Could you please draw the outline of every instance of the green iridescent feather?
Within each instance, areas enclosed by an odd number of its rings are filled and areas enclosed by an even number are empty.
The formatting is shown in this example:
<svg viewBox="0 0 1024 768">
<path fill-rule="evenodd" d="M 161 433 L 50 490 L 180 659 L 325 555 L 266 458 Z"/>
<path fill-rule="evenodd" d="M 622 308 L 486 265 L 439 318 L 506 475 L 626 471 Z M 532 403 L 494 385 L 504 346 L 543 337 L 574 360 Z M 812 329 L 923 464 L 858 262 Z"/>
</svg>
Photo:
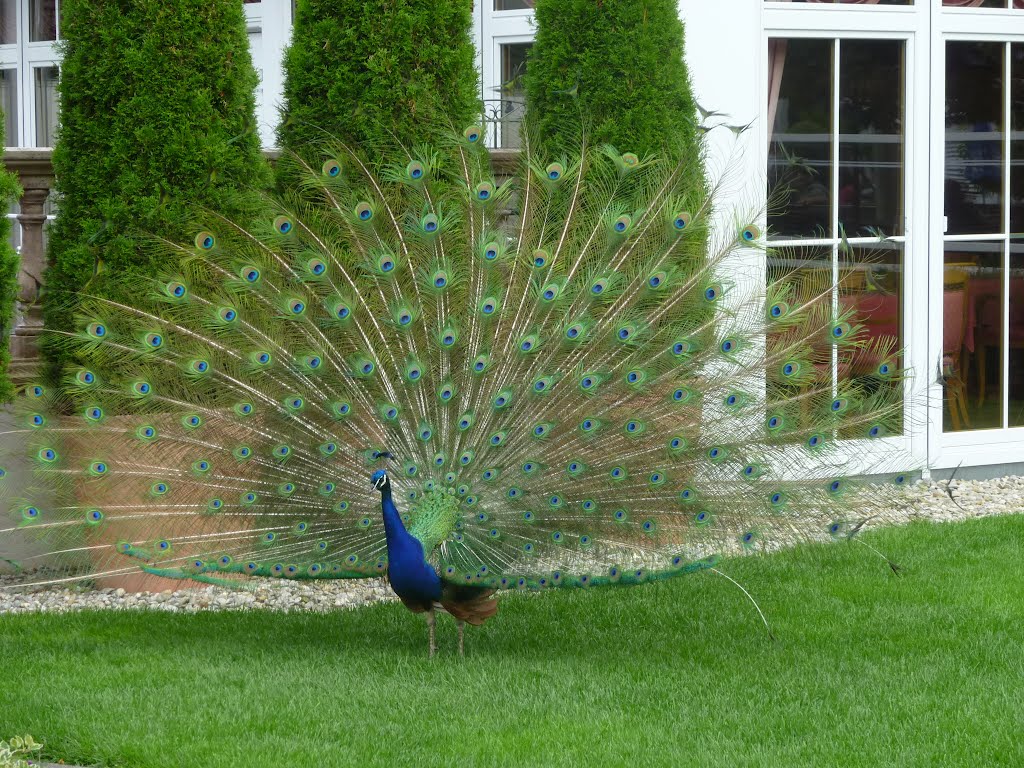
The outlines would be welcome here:
<svg viewBox="0 0 1024 768">
<path fill-rule="evenodd" d="M 138 302 L 130 306 L 82 296 L 78 331 L 59 340 L 80 363 L 58 387 L 29 386 L 21 399 L 19 421 L 2 442 L 23 447 L 34 470 L 30 483 L 0 482 L 10 521 L 0 533 L 38 532 L 48 552 L 22 565 L 46 564 L 37 581 L 137 572 L 213 581 L 250 575 L 289 578 L 357 578 L 381 575 L 388 567 L 379 499 L 368 479 L 376 468 L 389 470 L 399 510 L 445 580 L 460 584 L 529 589 L 639 583 L 702 570 L 732 552 L 761 551 L 801 538 L 842 536 L 899 496 L 896 486 L 856 483 L 852 473 L 899 471 L 906 460 L 885 437 L 903 434 L 904 377 L 895 340 L 872 334 L 845 279 L 835 282 L 831 262 L 808 263 L 765 250 L 756 210 L 738 214 L 734 229 L 711 228 L 716 189 L 692 188 L 684 169 L 652 158 L 629 163 L 612 147 L 583 147 L 576 157 L 539 157 L 526 150 L 514 178 L 498 183 L 477 129 L 459 133 L 435 148 L 394 149 L 381 161 L 358 148 L 328 144 L 315 168 L 289 156 L 297 186 L 267 204 L 265 219 L 249 226 L 204 213 L 193 242 L 147 244 L 177 267 L 137 288 Z M 767 273 L 749 268 L 751 251 L 772 264 Z"/>
</svg>

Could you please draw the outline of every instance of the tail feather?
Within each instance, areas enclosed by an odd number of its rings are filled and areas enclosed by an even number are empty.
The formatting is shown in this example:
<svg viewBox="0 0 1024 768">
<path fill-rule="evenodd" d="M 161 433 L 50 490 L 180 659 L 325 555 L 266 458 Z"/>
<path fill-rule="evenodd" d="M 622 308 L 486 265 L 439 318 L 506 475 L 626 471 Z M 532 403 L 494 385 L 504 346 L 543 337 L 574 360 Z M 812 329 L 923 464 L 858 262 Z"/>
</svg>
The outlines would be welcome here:
<svg viewBox="0 0 1024 768">
<path fill-rule="evenodd" d="M 54 579 L 132 569 L 206 580 L 248 574 L 300 578 L 357 578 L 387 570 L 385 535 L 368 474 L 386 461 L 401 510 L 410 525 L 429 494 L 449 493 L 460 499 L 460 521 L 433 557 L 445 582 L 473 591 L 471 620 L 493 615 L 488 590 L 503 587 L 637 583 L 702 569 L 718 554 L 769 548 L 795 538 L 841 536 L 854 508 L 857 520 L 891 503 L 897 486 L 857 485 L 849 474 L 900 469 L 906 462 L 883 437 L 902 432 L 904 379 L 895 340 L 876 337 L 860 322 L 841 274 L 793 259 L 767 271 L 751 266 L 763 245 L 755 209 L 727 234 L 710 226 L 720 182 L 694 186 L 684 168 L 598 146 L 561 159 L 525 153 L 516 179 L 498 186 L 476 131 L 468 130 L 436 148 L 396 148 L 391 159 L 374 162 L 359 147 L 325 144 L 322 164 L 288 156 L 295 185 L 253 225 L 206 212 L 194 243 L 148 242 L 170 265 L 131 305 L 83 295 L 80 330 L 61 339 L 80 363 L 56 389 L 33 384 L 21 400 L 21 424 L 1 437 L 27 447 L 35 477 L 23 488 L 0 487 L 14 518 L 0 534 L 28 528 L 47 540 Z"/>
</svg>

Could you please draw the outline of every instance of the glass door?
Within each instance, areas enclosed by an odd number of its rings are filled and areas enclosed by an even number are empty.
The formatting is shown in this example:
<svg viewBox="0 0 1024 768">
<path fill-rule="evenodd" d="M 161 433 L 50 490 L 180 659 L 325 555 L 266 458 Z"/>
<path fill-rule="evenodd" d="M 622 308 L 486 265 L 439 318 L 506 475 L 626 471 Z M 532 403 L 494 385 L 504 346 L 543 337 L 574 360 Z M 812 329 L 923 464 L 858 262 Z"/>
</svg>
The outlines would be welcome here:
<svg viewBox="0 0 1024 768">
<path fill-rule="evenodd" d="M 941 466 L 992 464 L 1024 461 L 1024 2 L 1004 0 L 936 1 L 933 46 L 932 182 L 931 343 L 941 414 L 933 413 L 932 457 Z"/>
</svg>

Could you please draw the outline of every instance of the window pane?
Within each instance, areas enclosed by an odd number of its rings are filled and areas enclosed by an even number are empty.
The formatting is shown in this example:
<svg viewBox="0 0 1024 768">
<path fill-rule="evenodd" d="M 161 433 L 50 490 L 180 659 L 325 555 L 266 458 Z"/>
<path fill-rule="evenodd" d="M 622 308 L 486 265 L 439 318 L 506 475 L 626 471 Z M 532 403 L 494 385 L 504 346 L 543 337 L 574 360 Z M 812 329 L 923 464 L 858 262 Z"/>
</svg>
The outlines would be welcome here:
<svg viewBox="0 0 1024 768">
<path fill-rule="evenodd" d="M 880 232 L 889 235 L 903 235 L 903 119 L 904 45 L 902 41 L 870 40 L 842 40 L 840 44 L 839 127 L 839 220 L 848 236 L 868 236 Z"/>
<path fill-rule="evenodd" d="M 767 343 L 782 349 L 799 348 L 815 373 L 806 382 L 791 384 L 781 377 L 767 372 L 767 410 L 773 414 L 782 414 L 796 429 L 786 437 L 788 442 L 801 443 L 819 425 L 821 404 L 825 397 L 832 398 L 832 347 L 825 333 L 815 336 L 809 345 L 803 340 L 802 333 L 795 328 L 781 328 L 768 330 Z M 765 276 L 774 286 L 777 296 L 792 307 L 809 307 L 808 316 L 821 323 L 823 316 L 832 317 L 834 247 L 791 247 L 768 250 Z"/>
<path fill-rule="evenodd" d="M 1009 341 L 1010 345 L 1009 426 L 1024 426 L 1024 239 L 1018 237 L 1010 241 L 1010 284 Z M 1014 44 L 1011 49 L 1012 60 L 1011 125 L 1011 233 L 1024 233 L 1024 155 L 1024 44 Z"/>
<path fill-rule="evenodd" d="M 528 52 L 531 47 L 531 43 L 502 44 L 501 49 L 502 69 L 499 102 L 492 107 L 492 112 L 496 112 L 495 116 L 499 133 L 499 146 L 503 148 L 519 148 L 521 144 L 520 129 L 525 108 L 525 97 L 523 81 L 526 69 Z"/>
<path fill-rule="evenodd" d="M 951 7 L 970 7 L 974 8 L 978 7 L 989 8 L 1007 8 L 1007 0 L 943 0 L 943 5 Z M 1016 0 L 1015 7 L 1020 7 L 1019 0 Z"/>
<path fill-rule="evenodd" d="M 1024 426 L 1024 244 L 1011 242 L 1010 259 L 1010 279 L 1009 290 L 1010 294 L 1009 325 L 1010 363 L 1009 376 L 1009 427 Z"/>
<path fill-rule="evenodd" d="M 17 0 L 0 0 L 0 44 L 12 44 L 16 43 L 16 12 Z"/>
<path fill-rule="evenodd" d="M 901 367 L 903 244 L 885 242 L 854 246 L 841 254 L 837 247 L 803 247 L 771 249 L 767 254 L 767 277 L 774 285 L 773 296 L 793 307 L 806 308 L 808 321 L 822 324 L 822 330 L 809 345 L 802 339 L 803 330 L 783 329 L 769 332 L 768 343 L 787 349 L 806 349 L 806 362 L 813 366 L 815 375 L 791 386 L 777 375 L 768 377 L 768 408 L 799 428 L 792 436 L 793 442 L 802 442 L 808 435 L 799 431 L 820 428 L 821 412 L 834 399 L 833 388 L 853 396 L 862 414 L 872 413 L 872 419 L 842 428 L 837 436 L 844 439 L 862 439 L 871 424 L 881 424 L 888 435 L 903 432 L 903 383 L 897 376 L 879 374 L 884 363 L 894 371 Z M 858 331 L 859 344 L 846 347 L 834 347 L 826 330 L 835 319 L 834 306 Z M 838 266 L 839 283 L 834 282 Z"/>
<path fill-rule="evenodd" d="M 904 337 L 902 321 L 903 271 L 904 244 L 888 242 L 852 246 L 849 258 L 840 262 L 843 291 L 840 301 L 841 307 L 854 311 L 852 323 L 862 325 L 864 346 L 850 355 L 848 360 L 840 362 L 839 374 L 862 392 L 863 401 L 860 407 L 864 413 L 874 413 L 887 434 L 903 434 L 903 381 L 897 377 L 878 375 L 884 364 L 897 368 L 905 364 L 900 353 Z M 848 435 L 853 438 L 866 436 L 862 433 Z"/>
<path fill-rule="evenodd" d="M 57 15 L 56 0 L 30 0 L 29 7 L 29 15 L 30 21 L 29 38 L 31 42 L 57 40 Z"/>
<path fill-rule="evenodd" d="M 57 67 L 44 67 L 35 69 L 35 106 L 36 128 L 36 147 L 50 147 L 54 146 L 58 122 L 58 94 L 57 90 L 59 71 Z"/>
<path fill-rule="evenodd" d="M 4 113 L 5 144 L 9 147 L 19 146 L 18 114 L 17 73 L 16 69 L 5 69 L 0 71 L 0 105 Z"/>
<path fill-rule="evenodd" d="M 854 4 L 877 5 L 912 5 L 915 0 L 780 0 L 784 2 L 795 2 L 799 3 L 803 2 L 812 3 L 835 3 Z M 780 1 L 778 0 L 766 0 L 769 1 Z"/>
<path fill-rule="evenodd" d="M 1002 427 L 1003 391 L 1002 387 L 1003 289 L 1003 242 L 946 242 L 943 284 L 943 320 L 944 430 L 951 431 L 996 428 Z"/>
<path fill-rule="evenodd" d="M 518 10 L 531 9 L 535 6 L 535 0 L 494 0 L 494 11 Z"/>
<path fill-rule="evenodd" d="M 972 42 L 947 42 L 946 53 L 946 140 L 945 211 L 948 234 L 1003 233 L 1003 159 L 1004 43 Z"/>
<path fill-rule="evenodd" d="M 792 39 L 772 40 L 769 49 L 769 119 L 774 118 L 768 161 L 769 226 L 774 236 L 789 238 L 832 236 L 831 195 L 833 44 L 831 40 Z"/>
<path fill-rule="evenodd" d="M 902 328 L 903 260 L 904 247 L 902 243 L 888 241 L 850 247 L 851 258 L 840 263 L 844 290 L 848 293 L 856 310 L 856 320 L 865 326 L 867 337 L 876 340 L 876 345 L 890 338 L 894 343 L 888 351 L 893 353 L 902 347 L 903 332 Z M 875 357 L 883 356 L 881 350 L 876 348 L 870 354 Z M 858 370 L 867 370 L 862 363 L 857 366 Z"/>
<path fill-rule="evenodd" d="M 1017 43 L 1011 46 L 1012 67 L 1011 108 L 1010 122 L 1012 127 L 1010 152 L 1011 156 L 1010 182 L 1011 186 L 1010 213 L 1010 233 L 1024 233 L 1024 44 Z"/>
</svg>

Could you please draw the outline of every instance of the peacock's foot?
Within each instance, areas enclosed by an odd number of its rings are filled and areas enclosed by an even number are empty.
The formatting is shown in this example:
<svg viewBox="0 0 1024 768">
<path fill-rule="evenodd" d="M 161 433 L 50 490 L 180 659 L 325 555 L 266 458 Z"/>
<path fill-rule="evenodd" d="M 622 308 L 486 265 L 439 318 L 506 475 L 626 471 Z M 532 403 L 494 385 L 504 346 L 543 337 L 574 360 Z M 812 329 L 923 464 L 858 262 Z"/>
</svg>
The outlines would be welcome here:
<svg viewBox="0 0 1024 768">
<path fill-rule="evenodd" d="M 461 620 L 457 622 L 458 640 L 458 650 L 460 658 L 464 658 L 464 634 L 465 622 Z"/>
</svg>

